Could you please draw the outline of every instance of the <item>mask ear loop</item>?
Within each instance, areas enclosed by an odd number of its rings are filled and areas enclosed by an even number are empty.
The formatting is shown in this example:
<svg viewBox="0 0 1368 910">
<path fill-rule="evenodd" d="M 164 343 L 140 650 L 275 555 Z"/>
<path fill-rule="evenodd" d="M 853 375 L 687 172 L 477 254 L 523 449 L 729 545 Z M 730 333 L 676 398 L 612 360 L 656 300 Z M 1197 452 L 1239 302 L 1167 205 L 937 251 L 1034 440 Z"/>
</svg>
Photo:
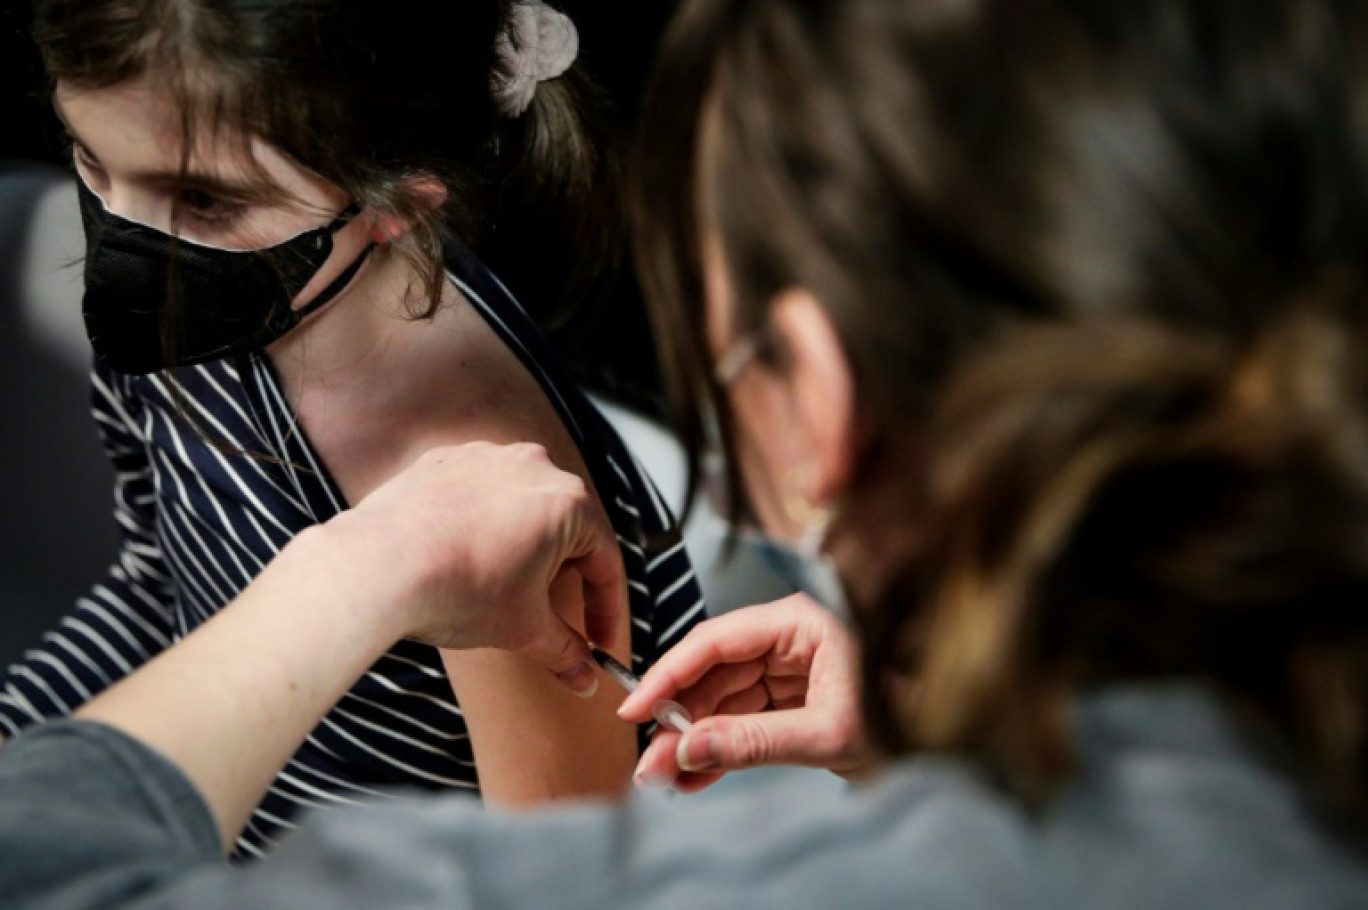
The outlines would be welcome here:
<svg viewBox="0 0 1368 910">
<path fill-rule="evenodd" d="M 297 319 L 301 320 L 315 312 L 335 298 L 353 279 L 367 260 L 377 244 L 370 242 L 351 264 L 309 302 L 294 310 Z"/>
<path fill-rule="evenodd" d="M 330 234 L 334 234 L 352 221 L 361 213 L 362 209 L 359 203 L 354 201 L 340 212 L 329 225 L 324 227 Z"/>
<path fill-rule="evenodd" d="M 795 484 L 788 484 L 791 495 L 785 497 L 784 506 L 789 515 L 803 530 L 794 546 L 804 565 L 804 573 L 816 599 L 848 625 L 851 621 L 845 587 L 834 562 L 827 550 L 837 511 L 834 504 L 813 504 L 796 491 L 799 487 Z"/>
<path fill-rule="evenodd" d="M 832 504 L 813 504 L 800 492 L 801 486 L 790 473 L 789 482 L 785 484 L 787 493 L 783 498 L 783 507 L 789 518 L 802 529 L 797 547 L 806 555 L 817 557 L 822 555 L 826 546 L 836 511 Z"/>
<path fill-rule="evenodd" d="M 372 240 L 361 252 L 342 272 L 310 301 L 293 311 L 297 320 L 301 320 L 315 312 L 328 303 L 350 283 L 367 260 L 377 244 Z M 335 234 L 354 220 L 362 211 L 361 206 L 354 200 L 328 224 L 318 229 L 315 239 L 315 245 L 319 248 Z"/>
<path fill-rule="evenodd" d="M 315 248 L 319 250 L 328 239 L 350 223 L 362 210 L 358 203 L 353 202 L 341 211 L 329 223 L 313 230 Z"/>
<path fill-rule="evenodd" d="M 828 508 L 814 509 L 815 517 L 806 523 L 798 543 L 800 549 L 805 555 L 815 559 L 824 557 L 835 509 Z"/>
</svg>

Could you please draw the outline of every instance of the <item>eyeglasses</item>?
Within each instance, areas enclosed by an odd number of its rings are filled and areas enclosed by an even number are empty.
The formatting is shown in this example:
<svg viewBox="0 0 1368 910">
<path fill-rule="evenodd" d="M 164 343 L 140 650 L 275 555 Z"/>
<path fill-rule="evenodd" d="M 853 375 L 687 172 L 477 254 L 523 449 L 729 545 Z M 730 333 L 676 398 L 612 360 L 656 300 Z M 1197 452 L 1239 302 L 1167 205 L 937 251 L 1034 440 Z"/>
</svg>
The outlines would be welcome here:
<svg viewBox="0 0 1368 910">
<path fill-rule="evenodd" d="M 735 481 L 729 468 L 716 413 L 709 412 L 704 421 L 705 449 L 701 463 L 704 492 L 712 509 L 720 516 L 728 516 L 732 505 L 731 482 Z M 713 378 L 719 387 L 725 388 L 735 382 L 752 362 L 762 353 L 770 337 L 765 327 L 745 335 L 731 344 L 714 365 Z M 742 500 L 742 513 L 731 517 L 736 530 L 759 527 L 759 523 L 743 495 Z"/>
<path fill-rule="evenodd" d="M 765 342 L 766 337 L 763 330 L 746 335 L 732 344 L 728 350 L 724 352 L 715 365 L 713 375 L 715 381 L 722 387 L 727 387 L 733 383 L 760 353 Z"/>
</svg>

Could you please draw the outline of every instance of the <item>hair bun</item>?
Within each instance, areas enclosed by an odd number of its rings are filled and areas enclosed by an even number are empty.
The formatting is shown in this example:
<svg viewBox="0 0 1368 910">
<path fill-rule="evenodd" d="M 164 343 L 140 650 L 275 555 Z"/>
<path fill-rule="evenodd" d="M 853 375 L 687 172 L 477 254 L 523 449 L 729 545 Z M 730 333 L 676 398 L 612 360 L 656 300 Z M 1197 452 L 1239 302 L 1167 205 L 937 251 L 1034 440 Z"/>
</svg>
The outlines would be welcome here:
<svg viewBox="0 0 1368 910">
<path fill-rule="evenodd" d="M 491 88 L 496 107 L 501 114 L 511 118 L 521 116 L 530 105 L 540 82 L 559 77 L 567 71 L 578 56 L 579 40 L 577 29 L 567 16 L 538 0 L 519 0 L 511 7 L 506 25 L 496 40 L 495 49 L 496 57 Z"/>
</svg>

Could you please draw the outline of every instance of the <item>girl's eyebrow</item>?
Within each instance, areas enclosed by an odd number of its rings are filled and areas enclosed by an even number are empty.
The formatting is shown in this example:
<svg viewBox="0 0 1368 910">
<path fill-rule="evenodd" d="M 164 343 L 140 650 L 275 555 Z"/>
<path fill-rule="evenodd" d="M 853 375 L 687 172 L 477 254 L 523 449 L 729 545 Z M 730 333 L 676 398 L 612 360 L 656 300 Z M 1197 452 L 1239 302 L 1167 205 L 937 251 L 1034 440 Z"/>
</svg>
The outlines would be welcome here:
<svg viewBox="0 0 1368 910">
<path fill-rule="evenodd" d="M 133 181 L 168 189 L 181 188 L 192 188 L 216 196 L 246 202 L 266 201 L 272 198 L 271 188 L 255 183 L 226 179 L 213 175 L 193 172 L 167 171 L 139 171 L 130 175 Z"/>
<path fill-rule="evenodd" d="M 158 169 L 133 171 L 129 176 L 133 182 L 168 188 L 188 186 L 210 194 L 246 201 L 267 201 L 275 195 L 270 187 L 254 182 L 236 180 L 202 172 Z M 94 163 L 99 165 L 99 159 L 66 118 L 58 101 L 53 98 L 53 109 L 75 146 Z"/>
</svg>

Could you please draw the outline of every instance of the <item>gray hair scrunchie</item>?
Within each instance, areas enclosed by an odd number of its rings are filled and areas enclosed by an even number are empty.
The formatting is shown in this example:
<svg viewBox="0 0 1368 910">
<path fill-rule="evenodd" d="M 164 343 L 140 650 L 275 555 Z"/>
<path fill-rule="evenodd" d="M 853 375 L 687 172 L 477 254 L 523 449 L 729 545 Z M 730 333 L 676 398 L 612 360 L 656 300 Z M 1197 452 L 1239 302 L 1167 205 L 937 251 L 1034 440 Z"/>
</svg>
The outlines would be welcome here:
<svg viewBox="0 0 1368 910">
<path fill-rule="evenodd" d="M 528 108 L 535 94 L 538 83 L 558 77 L 568 70 L 578 55 L 579 37 L 573 22 L 564 14 L 551 8 L 539 0 L 517 0 L 512 7 L 506 27 L 496 40 L 495 47 L 496 60 L 491 77 L 491 89 L 496 108 L 505 117 L 514 118 L 522 115 Z"/>
</svg>

